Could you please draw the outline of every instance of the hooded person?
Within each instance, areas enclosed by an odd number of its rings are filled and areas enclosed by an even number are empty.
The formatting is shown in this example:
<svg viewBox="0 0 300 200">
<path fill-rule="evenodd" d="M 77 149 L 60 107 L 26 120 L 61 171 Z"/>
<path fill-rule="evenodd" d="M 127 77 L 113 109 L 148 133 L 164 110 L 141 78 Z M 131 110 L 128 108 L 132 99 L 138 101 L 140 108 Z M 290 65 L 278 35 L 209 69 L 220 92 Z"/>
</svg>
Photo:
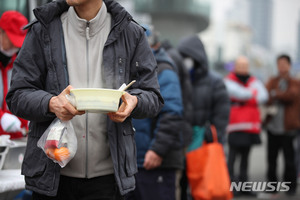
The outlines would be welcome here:
<svg viewBox="0 0 300 200">
<path fill-rule="evenodd" d="M 0 135 L 9 135 L 12 139 L 24 137 L 22 133 L 25 133 L 27 129 L 27 121 L 23 119 L 17 117 L 10 112 L 7 106 L 5 98 L 10 86 L 11 74 L 14 62 L 17 56 L 17 53 L 21 47 L 25 38 L 27 31 L 22 29 L 28 22 L 25 16 L 20 13 L 16 11 L 7 11 L 2 14 L 0 21 L 0 63 L 1 75 L 0 88 L 2 89 L 0 92 L 0 107 Z"/>
<path fill-rule="evenodd" d="M 192 125 L 201 127 L 205 126 L 208 122 L 216 127 L 218 135 L 219 142 L 223 143 L 225 133 L 229 118 L 230 104 L 229 97 L 226 90 L 224 83 L 221 77 L 215 73 L 209 70 L 207 57 L 205 49 L 203 43 L 197 35 L 194 35 L 183 38 L 180 42 L 177 48 L 180 53 L 184 58 L 183 62 L 190 72 L 190 76 L 192 83 L 193 97 L 193 116 Z M 209 130 L 205 135 L 205 141 L 212 141 L 212 137 Z"/>
</svg>

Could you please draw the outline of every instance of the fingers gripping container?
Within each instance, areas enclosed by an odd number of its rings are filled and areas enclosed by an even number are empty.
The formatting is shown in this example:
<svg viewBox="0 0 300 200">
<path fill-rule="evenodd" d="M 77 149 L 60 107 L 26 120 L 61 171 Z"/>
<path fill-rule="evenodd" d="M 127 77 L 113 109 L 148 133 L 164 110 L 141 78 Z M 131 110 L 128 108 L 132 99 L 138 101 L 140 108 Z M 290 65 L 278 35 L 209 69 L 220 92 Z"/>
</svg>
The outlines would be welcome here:
<svg viewBox="0 0 300 200">
<path fill-rule="evenodd" d="M 77 110 L 81 111 L 100 112 L 106 113 L 109 112 L 116 112 L 118 109 L 121 96 L 124 94 L 124 91 L 112 89 L 92 88 L 81 88 L 79 89 L 71 89 L 70 94 L 67 98 L 68 98 L 71 103 L 75 106 Z"/>
<path fill-rule="evenodd" d="M 70 160 L 75 156 L 77 149 L 77 139 L 71 121 L 62 121 L 57 118 L 50 124 L 50 125 L 39 140 L 37 146 L 42 149 L 48 157 L 56 163 L 58 163 L 61 167 L 65 167 Z"/>
</svg>

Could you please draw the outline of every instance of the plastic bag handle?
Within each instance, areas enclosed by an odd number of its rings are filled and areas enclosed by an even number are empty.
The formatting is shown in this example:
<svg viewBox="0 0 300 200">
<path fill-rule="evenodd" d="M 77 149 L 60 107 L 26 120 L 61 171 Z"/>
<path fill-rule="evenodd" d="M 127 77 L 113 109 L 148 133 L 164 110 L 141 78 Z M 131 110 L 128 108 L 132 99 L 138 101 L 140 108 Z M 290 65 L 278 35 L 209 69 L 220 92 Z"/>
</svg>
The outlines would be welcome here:
<svg viewBox="0 0 300 200">
<path fill-rule="evenodd" d="M 218 140 L 218 137 L 216 127 L 213 125 L 210 126 L 210 127 L 212 134 L 213 138 L 213 142 L 216 142 L 217 144 Z"/>
</svg>

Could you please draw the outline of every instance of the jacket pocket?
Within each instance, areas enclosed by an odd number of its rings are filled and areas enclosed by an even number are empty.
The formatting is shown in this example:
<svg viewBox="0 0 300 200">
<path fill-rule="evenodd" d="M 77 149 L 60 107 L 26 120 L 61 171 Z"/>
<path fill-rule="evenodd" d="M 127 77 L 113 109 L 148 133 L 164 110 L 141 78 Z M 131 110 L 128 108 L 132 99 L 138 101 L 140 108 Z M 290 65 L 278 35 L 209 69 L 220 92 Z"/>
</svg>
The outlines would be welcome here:
<svg viewBox="0 0 300 200">
<path fill-rule="evenodd" d="M 124 127 L 123 136 L 124 140 L 125 156 L 125 162 L 126 176 L 133 176 L 137 171 L 136 151 L 136 147 L 134 135 L 135 131 L 132 125 L 131 118 L 129 118 L 122 124 L 124 124 L 123 129 Z"/>
<path fill-rule="evenodd" d="M 25 177 L 25 181 L 27 186 L 31 188 L 37 188 L 38 190 L 47 191 L 52 191 L 54 187 L 55 177 L 55 163 L 49 159 L 47 157 L 43 151 L 41 150 L 43 149 L 38 148 L 37 145 L 38 138 L 33 137 L 29 136 L 28 138 L 26 151 L 22 165 L 22 173 Z"/>
</svg>

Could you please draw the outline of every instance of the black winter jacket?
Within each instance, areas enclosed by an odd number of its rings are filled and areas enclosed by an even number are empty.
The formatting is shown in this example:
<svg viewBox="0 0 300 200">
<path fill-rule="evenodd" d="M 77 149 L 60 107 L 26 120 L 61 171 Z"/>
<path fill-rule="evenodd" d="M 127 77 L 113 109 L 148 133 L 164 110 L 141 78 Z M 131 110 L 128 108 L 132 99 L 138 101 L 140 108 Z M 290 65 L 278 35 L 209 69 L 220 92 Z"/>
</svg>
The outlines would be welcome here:
<svg viewBox="0 0 300 200">
<path fill-rule="evenodd" d="M 229 120 L 230 104 L 230 100 L 222 78 L 215 73 L 209 71 L 208 64 L 207 56 L 203 45 L 199 37 L 195 35 L 187 37 L 181 40 L 178 46 L 178 51 L 185 57 L 189 57 L 193 59 L 195 63 L 194 67 L 192 71 L 191 75 L 193 90 L 193 125 L 204 126 L 208 120 L 211 124 L 215 125 L 218 133 L 219 140 L 222 144 L 225 138 L 226 128 Z M 205 135 L 209 137 L 211 137 L 209 135 Z M 207 139 L 211 140 L 210 138 Z"/>
<path fill-rule="evenodd" d="M 56 196 L 60 175 L 60 166 L 49 159 L 37 145 L 37 141 L 56 116 L 48 111 L 48 104 L 51 97 L 60 93 L 68 84 L 68 76 L 62 28 L 60 17 L 63 12 L 67 11 L 69 7 L 64 0 L 57 0 L 33 10 L 38 21 L 29 25 L 29 31 L 23 45 L 15 62 L 12 77 L 11 86 L 6 99 L 11 112 L 18 116 L 31 121 L 28 136 L 28 141 L 21 174 L 25 175 L 26 188 L 48 196 Z M 123 83 L 127 83 L 134 79 L 138 81 L 127 92 L 138 97 L 138 103 L 131 116 L 122 123 L 115 123 L 108 119 L 108 136 L 111 154 L 114 166 L 115 178 L 121 194 L 123 195 L 135 189 L 135 182 L 134 175 L 137 171 L 134 132 L 131 121 L 131 117 L 138 118 L 153 117 L 158 114 L 163 104 L 158 85 L 155 59 L 145 37 L 144 30 L 132 21 L 132 17 L 116 2 L 112 0 L 104 0 L 108 10 L 112 17 L 112 27 L 103 51 L 103 67 L 102 72 L 105 85 L 110 87 L 117 88 Z"/>
</svg>

